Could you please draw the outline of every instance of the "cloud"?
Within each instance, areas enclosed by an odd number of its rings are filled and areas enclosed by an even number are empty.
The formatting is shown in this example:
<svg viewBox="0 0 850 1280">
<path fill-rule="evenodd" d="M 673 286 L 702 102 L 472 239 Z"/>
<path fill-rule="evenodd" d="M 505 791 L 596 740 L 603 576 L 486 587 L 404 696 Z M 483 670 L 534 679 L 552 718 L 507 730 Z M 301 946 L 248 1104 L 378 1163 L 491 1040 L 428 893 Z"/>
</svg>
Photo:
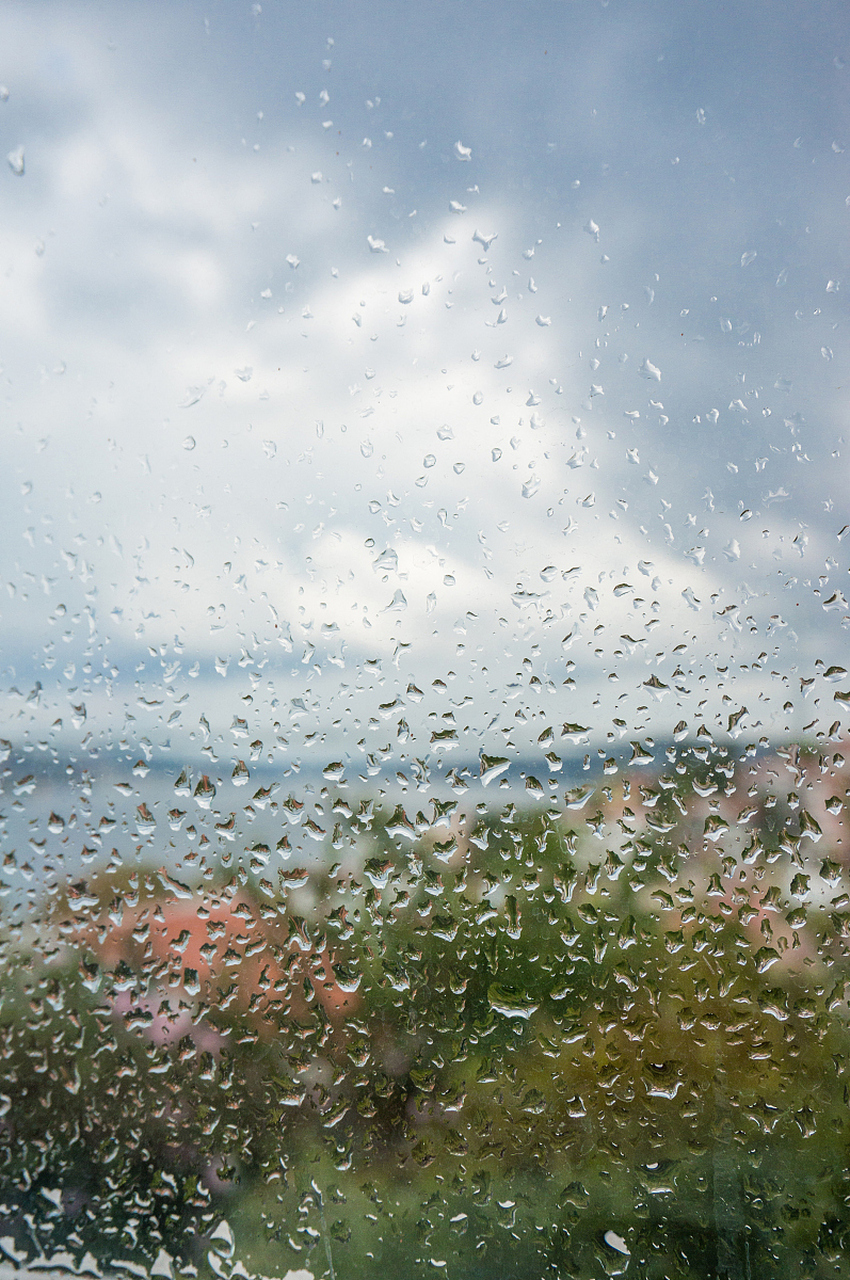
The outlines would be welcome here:
<svg viewBox="0 0 850 1280">
<path fill-rule="evenodd" d="M 149 84 L 129 66 L 147 36 L 131 23 L 109 54 L 84 22 L 56 35 L 71 109 L 44 106 L 2 234 L 9 287 L 1 297 L 7 401 L 20 428 L 7 430 L 3 495 L 13 536 L 1 552 L 10 593 L 4 617 L 16 667 L 28 668 L 35 639 L 54 634 L 77 663 L 93 645 L 120 658 L 120 682 L 146 653 L 181 650 L 178 686 L 190 700 L 169 733 L 176 742 L 193 706 L 228 710 L 244 671 L 237 656 L 273 662 L 282 692 L 320 669 L 319 721 L 367 656 L 388 665 L 394 690 L 464 672 L 476 733 L 490 720 L 492 700 L 528 657 L 539 677 L 523 686 L 534 716 L 513 726 L 517 741 L 536 738 L 538 715 L 590 721 L 603 740 L 624 707 L 663 734 L 683 713 L 726 724 L 729 700 L 762 701 L 763 725 L 785 725 L 785 703 L 759 654 L 780 667 L 840 641 L 841 615 L 822 607 L 838 584 L 841 354 L 832 332 L 843 294 L 817 289 L 817 306 L 799 307 L 819 280 L 841 276 L 828 244 L 837 213 L 824 218 L 782 291 L 775 288 L 786 241 L 769 239 L 762 195 L 737 202 L 727 219 L 718 173 L 730 144 L 693 110 L 676 125 L 675 147 L 696 162 L 682 169 L 662 135 L 644 128 L 664 97 L 645 97 L 630 124 L 616 78 L 627 64 L 629 24 L 618 25 L 585 78 L 588 96 L 598 73 L 614 94 L 599 125 L 582 125 L 578 159 L 558 145 L 526 151 L 529 185 L 515 183 L 513 142 L 497 164 L 498 123 L 471 110 L 462 121 L 437 113 L 445 168 L 378 105 L 282 95 L 261 119 L 242 80 L 218 102 L 195 68 L 181 84 L 161 59 Z M 603 183 L 586 166 L 614 142 L 625 155 L 624 129 L 647 164 Z M 33 98 L 46 73 L 35 56 L 22 58 L 15 95 Z M 121 719 L 93 693 L 89 725 Z M 780 183 L 790 161 L 776 153 L 771 181 Z M 432 695 L 408 715 L 424 726 Z M 232 108 L 245 131 L 223 127 Z M 215 660 L 232 654 L 224 681 Z M 398 565 L 374 567 L 384 550 Z M 33 32 L 16 16 L 25 47 Z M 741 253 L 759 253 L 741 273 Z"/>
</svg>

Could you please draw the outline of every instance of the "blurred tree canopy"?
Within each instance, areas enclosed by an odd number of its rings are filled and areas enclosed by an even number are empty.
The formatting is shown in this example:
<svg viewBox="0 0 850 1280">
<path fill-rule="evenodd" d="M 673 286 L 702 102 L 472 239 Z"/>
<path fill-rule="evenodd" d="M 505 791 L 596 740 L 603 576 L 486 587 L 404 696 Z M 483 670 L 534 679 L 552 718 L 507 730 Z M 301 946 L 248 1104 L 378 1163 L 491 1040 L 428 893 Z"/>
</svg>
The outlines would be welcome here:
<svg viewBox="0 0 850 1280">
<path fill-rule="evenodd" d="M 164 1250 L 184 1272 L 282 1274 L 289 1266 L 364 1278 L 379 1266 L 459 1275 L 574 1276 L 829 1276 L 850 1245 L 848 971 L 848 876 L 839 833 L 843 818 L 843 763 L 790 748 L 797 790 L 774 788 L 765 758 L 678 754 L 663 771 L 613 765 L 554 804 L 498 807 L 434 800 L 428 817 L 338 798 L 329 858 L 309 870 L 294 867 L 256 847 L 200 885 L 184 884 L 162 868 L 102 869 L 65 887 L 23 935 L 6 929 L 0 1016 L 3 1194 L 9 1257 L 128 1260 L 149 1269 Z M 226 1216 L 238 1243 L 200 1248 Z"/>
</svg>

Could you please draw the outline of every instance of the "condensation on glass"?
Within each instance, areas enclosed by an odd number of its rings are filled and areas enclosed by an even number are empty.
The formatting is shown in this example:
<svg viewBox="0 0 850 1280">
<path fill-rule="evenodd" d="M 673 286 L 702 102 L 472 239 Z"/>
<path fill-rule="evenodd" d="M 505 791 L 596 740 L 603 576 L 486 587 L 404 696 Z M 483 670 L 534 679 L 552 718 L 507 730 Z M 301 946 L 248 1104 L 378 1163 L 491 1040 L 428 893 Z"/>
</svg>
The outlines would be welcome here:
<svg viewBox="0 0 850 1280">
<path fill-rule="evenodd" d="M 3 540 L 0 933 L 0 1250 L 3 1268 L 153 1278 L 555 1277 L 831 1277 L 843 1274 L 850 1245 L 848 950 L 847 392 L 848 28 L 842 4 L 741 10 L 649 3 L 287 7 L 269 3 L 7 8 L 2 25 Z"/>
</svg>

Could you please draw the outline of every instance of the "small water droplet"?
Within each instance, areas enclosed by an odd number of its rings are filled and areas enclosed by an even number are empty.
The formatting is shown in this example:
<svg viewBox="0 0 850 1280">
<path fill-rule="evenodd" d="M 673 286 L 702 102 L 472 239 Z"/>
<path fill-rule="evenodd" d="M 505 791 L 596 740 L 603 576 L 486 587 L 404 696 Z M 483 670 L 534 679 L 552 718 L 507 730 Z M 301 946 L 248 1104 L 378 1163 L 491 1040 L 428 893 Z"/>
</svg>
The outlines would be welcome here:
<svg viewBox="0 0 850 1280">
<path fill-rule="evenodd" d="M 603 1238 L 604 1242 L 613 1250 L 626 1256 L 630 1256 L 630 1251 L 624 1239 L 618 1234 L 612 1230 L 609 1230 L 604 1233 Z"/>
<path fill-rule="evenodd" d="M 662 376 L 660 369 L 645 358 L 640 367 L 640 375 L 647 380 L 660 381 Z"/>
<path fill-rule="evenodd" d="M 488 990 L 488 999 L 492 1008 L 506 1017 L 513 1018 L 529 1019 L 539 1006 L 534 1000 L 525 993 L 516 991 L 497 983 L 492 983 Z"/>
</svg>

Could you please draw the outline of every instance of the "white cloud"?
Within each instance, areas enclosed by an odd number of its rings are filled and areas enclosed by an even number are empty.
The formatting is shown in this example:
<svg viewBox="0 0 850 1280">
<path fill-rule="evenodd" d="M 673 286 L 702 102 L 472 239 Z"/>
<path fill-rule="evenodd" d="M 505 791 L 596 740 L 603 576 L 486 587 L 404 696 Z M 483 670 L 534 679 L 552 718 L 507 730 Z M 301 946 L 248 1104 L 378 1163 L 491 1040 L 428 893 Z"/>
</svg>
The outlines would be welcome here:
<svg viewBox="0 0 850 1280">
<path fill-rule="evenodd" d="M 500 669 L 524 649 L 559 678 L 558 693 L 604 724 L 624 698 L 645 698 L 648 661 L 671 692 L 651 694 L 653 722 L 665 726 L 673 701 L 724 719 L 726 696 L 710 663 L 730 637 L 730 605 L 755 620 L 732 635 L 737 682 L 771 707 L 777 698 L 751 664 L 768 641 L 782 649 L 784 632 L 822 641 L 823 602 L 801 586 L 803 573 L 827 564 L 834 546 L 826 526 L 800 517 L 822 489 L 818 457 L 806 471 L 802 427 L 778 429 L 758 388 L 737 367 L 760 357 L 758 347 L 725 347 L 724 330 L 702 343 L 683 312 L 660 321 L 669 285 L 639 260 L 648 242 L 640 197 L 595 214 L 600 243 L 581 233 L 590 213 L 549 220 L 540 203 L 540 235 L 528 235 L 528 208 L 506 188 L 495 199 L 474 185 L 480 147 L 439 188 L 439 215 L 400 216 L 409 162 L 373 148 L 356 154 L 303 116 L 268 130 L 261 146 L 194 128 L 194 103 L 181 134 L 175 109 L 131 76 L 124 85 L 105 52 L 66 25 L 75 109 L 46 128 L 5 226 L 0 252 L 12 271 L 4 321 L 7 389 L 22 429 L 6 439 L 9 518 L 30 540 L 7 544 L 7 633 L 25 653 L 60 602 L 73 638 L 90 631 L 122 653 L 180 643 L 205 664 L 225 650 L 274 646 L 284 623 L 321 654 L 347 652 L 346 672 L 367 652 L 389 661 L 404 643 L 403 662 L 432 679 L 463 661 Z M 710 679 L 686 695 L 670 685 L 678 642 Z M 572 628 L 576 689 L 567 693 L 561 639 Z M 777 604 L 803 549 L 793 611 Z M 376 573 L 372 562 L 386 546 L 398 554 L 398 572 Z M 744 420 L 710 410 L 740 398 Z M 23 59 L 19 76 L 38 82 L 37 64 Z M 460 194 L 469 212 L 451 212 L 448 197 Z M 46 252 L 34 251 L 34 209 Z M 367 235 L 390 251 L 371 253 Z"/>
</svg>

